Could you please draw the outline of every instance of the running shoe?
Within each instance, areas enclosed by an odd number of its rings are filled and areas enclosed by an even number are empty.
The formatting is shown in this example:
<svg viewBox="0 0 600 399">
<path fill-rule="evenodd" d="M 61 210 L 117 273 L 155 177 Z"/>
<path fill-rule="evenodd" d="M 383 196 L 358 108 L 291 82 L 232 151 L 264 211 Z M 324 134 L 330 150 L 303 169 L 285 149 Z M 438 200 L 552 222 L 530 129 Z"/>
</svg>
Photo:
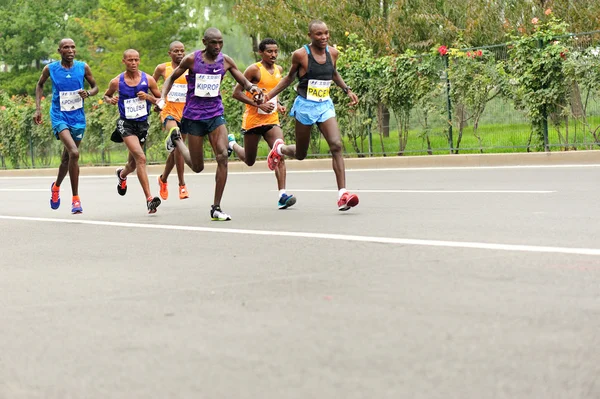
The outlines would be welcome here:
<svg viewBox="0 0 600 399">
<path fill-rule="evenodd" d="M 74 214 L 79 214 L 83 213 L 83 212 L 80 199 L 75 199 L 77 200 L 73 200 L 72 204 L 72 208 L 71 213 Z"/>
<path fill-rule="evenodd" d="M 172 127 L 169 132 L 165 140 L 165 145 L 166 151 L 170 153 L 174 151 L 176 147 L 175 142 L 176 140 L 180 140 L 181 138 L 181 134 L 178 128 L 176 127 Z"/>
<path fill-rule="evenodd" d="M 219 205 L 213 205 L 210 212 L 211 218 L 214 221 L 227 221 L 231 220 L 231 216 L 227 214 L 222 211 Z"/>
<path fill-rule="evenodd" d="M 161 174 L 158 178 L 159 188 L 159 194 L 163 201 L 168 199 L 168 183 L 162 181 L 162 176 Z"/>
<path fill-rule="evenodd" d="M 156 197 L 152 198 L 153 197 L 149 197 L 147 200 L 147 204 L 148 212 L 149 214 L 153 214 L 156 213 L 157 209 L 157 208 L 161 203 L 161 202 L 160 198 Z"/>
<path fill-rule="evenodd" d="M 60 193 L 60 188 L 55 185 L 54 181 L 51 186 L 51 196 L 50 203 L 51 209 L 55 210 L 59 208 L 60 204 L 60 198 L 59 191 Z"/>
<path fill-rule="evenodd" d="M 279 162 L 282 156 L 278 154 L 277 149 L 277 148 L 280 144 L 284 144 L 284 141 L 281 139 L 277 139 L 274 143 L 272 148 L 269 153 L 267 159 L 268 166 L 270 170 L 274 170 Z"/>
<path fill-rule="evenodd" d="M 231 155 L 233 151 L 233 144 L 237 143 L 236 142 L 236 140 L 234 134 L 230 134 L 232 133 L 228 134 L 228 157 L 231 156 Z"/>
<path fill-rule="evenodd" d="M 123 169 L 124 168 L 119 168 L 116 170 L 116 174 L 118 178 L 117 191 L 119 195 L 123 196 L 126 194 L 127 190 L 127 178 L 123 179 L 121 177 L 121 173 Z"/>
<path fill-rule="evenodd" d="M 186 185 L 180 185 L 179 188 L 179 196 L 180 200 L 187 199 L 189 198 L 189 193 L 188 193 Z"/>
<path fill-rule="evenodd" d="M 278 202 L 278 208 L 280 209 L 284 209 L 288 208 L 292 206 L 296 203 L 296 198 L 292 195 L 288 195 L 284 193 L 280 198 Z"/>
<path fill-rule="evenodd" d="M 337 206 L 338 204 L 338 210 L 341 211 L 346 211 L 353 207 L 354 207 L 359 204 L 359 199 L 357 195 L 346 192 L 341 197 L 338 201 Z"/>
</svg>

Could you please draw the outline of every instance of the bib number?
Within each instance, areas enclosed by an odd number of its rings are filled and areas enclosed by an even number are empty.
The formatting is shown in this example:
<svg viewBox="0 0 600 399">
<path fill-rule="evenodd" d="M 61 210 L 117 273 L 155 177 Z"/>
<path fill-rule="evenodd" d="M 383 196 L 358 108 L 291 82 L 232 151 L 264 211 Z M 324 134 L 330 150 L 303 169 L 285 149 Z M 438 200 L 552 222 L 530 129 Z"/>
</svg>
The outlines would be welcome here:
<svg viewBox="0 0 600 399">
<path fill-rule="evenodd" d="M 329 99 L 330 95 L 329 96 L 330 91 L 331 81 L 311 79 L 308 84 L 307 95 L 307 100 L 318 102 L 322 102 Z"/>
<path fill-rule="evenodd" d="M 83 107 L 83 100 L 77 91 L 60 91 L 59 94 L 60 107 L 60 111 L 65 112 L 73 111 L 79 109 Z"/>
<path fill-rule="evenodd" d="M 266 112 L 264 111 L 260 108 L 258 108 L 258 114 L 263 115 L 273 114 L 277 112 L 277 97 L 279 96 L 275 96 L 275 97 L 269 100 L 268 103 L 272 103 L 274 106 L 273 110 L 270 112 Z"/>
<path fill-rule="evenodd" d="M 194 95 L 198 97 L 216 97 L 220 94 L 221 75 L 200 74 L 196 74 L 196 79 Z"/>
<path fill-rule="evenodd" d="M 148 115 L 147 109 L 147 105 L 145 100 L 141 100 L 137 98 L 126 99 L 124 100 L 125 116 L 126 119 L 136 119 Z"/>
<path fill-rule="evenodd" d="M 181 84 L 175 83 L 172 87 L 167 96 L 167 100 L 170 102 L 181 103 L 185 103 L 186 101 L 187 89 L 187 85 L 185 84 Z"/>
</svg>

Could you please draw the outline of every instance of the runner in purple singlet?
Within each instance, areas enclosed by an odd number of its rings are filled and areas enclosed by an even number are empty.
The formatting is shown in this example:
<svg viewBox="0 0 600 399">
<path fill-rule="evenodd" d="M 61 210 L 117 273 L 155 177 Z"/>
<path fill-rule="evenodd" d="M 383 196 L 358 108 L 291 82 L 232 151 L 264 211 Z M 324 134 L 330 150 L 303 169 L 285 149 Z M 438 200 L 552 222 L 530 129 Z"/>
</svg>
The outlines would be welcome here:
<svg viewBox="0 0 600 399">
<path fill-rule="evenodd" d="M 186 102 L 181 123 L 181 132 L 175 126 L 170 130 L 165 141 L 167 151 L 171 152 L 176 148 L 180 151 L 186 163 L 194 172 L 198 173 L 202 171 L 204 167 L 203 145 L 205 136 L 207 136 L 217 160 L 216 180 L 214 199 L 210 212 L 212 220 L 219 221 L 231 220 L 231 216 L 222 211 L 220 205 L 227 179 L 228 143 L 228 133 L 224 116 L 224 109 L 220 92 L 220 85 L 225 74 L 228 70 L 233 78 L 246 90 L 255 95 L 257 103 L 262 101 L 262 93 L 257 86 L 248 81 L 230 57 L 221 53 L 223 42 L 222 32 L 215 28 L 210 28 L 205 31 L 203 38 L 204 50 L 196 51 L 186 56 L 179 65 L 165 81 L 162 90 L 162 97 L 158 104 L 161 109 L 174 81 L 188 70 L 188 85 Z M 181 133 L 188 134 L 189 150 L 181 139 Z"/>
</svg>

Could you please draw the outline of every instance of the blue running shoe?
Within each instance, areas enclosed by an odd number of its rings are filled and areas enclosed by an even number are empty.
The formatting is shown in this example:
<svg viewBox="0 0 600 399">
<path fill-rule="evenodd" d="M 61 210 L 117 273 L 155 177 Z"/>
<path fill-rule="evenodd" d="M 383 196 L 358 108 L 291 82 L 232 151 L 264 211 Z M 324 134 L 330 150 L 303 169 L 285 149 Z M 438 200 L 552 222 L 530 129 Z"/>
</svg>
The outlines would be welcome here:
<svg viewBox="0 0 600 399">
<path fill-rule="evenodd" d="M 237 143 L 236 142 L 236 140 L 234 134 L 228 134 L 228 157 L 231 156 L 231 155 L 233 151 L 233 144 Z"/>
<path fill-rule="evenodd" d="M 81 201 L 78 199 L 74 199 L 72 203 L 72 211 L 71 209 L 72 214 L 80 214 L 83 212 L 81 204 Z"/>
<path fill-rule="evenodd" d="M 51 186 L 51 194 L 50 205 L 53 210 L 55 210 L 59 208 L 60 204 L 60 196 L 59 194 L 60 188 L 55 186 L 55 182 L 53 182 Z"/>
<path fill-rule="evenodd" d="M 292 195 L 288 195 L 284 193 L 280 198 L 278 202 L 278 208 L 280 209 L 284 209 L 288 208 L 292 206 L 296 203 L 296 199 L 297 198 Z"/>
</svg>

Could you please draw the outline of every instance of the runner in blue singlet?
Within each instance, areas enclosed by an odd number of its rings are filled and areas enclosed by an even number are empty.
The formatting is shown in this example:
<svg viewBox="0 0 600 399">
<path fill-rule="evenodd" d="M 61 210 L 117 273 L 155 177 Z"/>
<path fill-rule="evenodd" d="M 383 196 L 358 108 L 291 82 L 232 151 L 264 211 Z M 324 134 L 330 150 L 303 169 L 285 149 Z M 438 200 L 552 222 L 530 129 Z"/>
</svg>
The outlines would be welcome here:
<svg viewBox="0 0 600 399">
<path fill-rule="evenodd" d="M 79 164 L 79 146 L 83 137 L 86 125 L 86 121 L 83 106 L 83 100 L 98 93 L 98 89 L 90 68 L 86 63 L 74 60 L 76 52 L 73 39 L 64 38 L 60 41 L 58 51 L 61 56 L 61 61 L 56 61 L 44 67 L 36 87 L 36 111 L 34 115 L 34 121 L 37 125 L 42 123 L 41 104 L 44 84 L 50 78 L 53 90 L 50 112 L 53 133 L 57 140 L 61 140 L 64 147 L 56 181 L 52 183 L 50 205 L 52 209 L 58 209 L 60 205 L 60 185 L 69 172 L 72 191 L 72 214 L 78 214 L 83 212 L 78 192 Z M 84 90 L 84 79 L 90 84 L 90 90 Z"/>
</svg>

